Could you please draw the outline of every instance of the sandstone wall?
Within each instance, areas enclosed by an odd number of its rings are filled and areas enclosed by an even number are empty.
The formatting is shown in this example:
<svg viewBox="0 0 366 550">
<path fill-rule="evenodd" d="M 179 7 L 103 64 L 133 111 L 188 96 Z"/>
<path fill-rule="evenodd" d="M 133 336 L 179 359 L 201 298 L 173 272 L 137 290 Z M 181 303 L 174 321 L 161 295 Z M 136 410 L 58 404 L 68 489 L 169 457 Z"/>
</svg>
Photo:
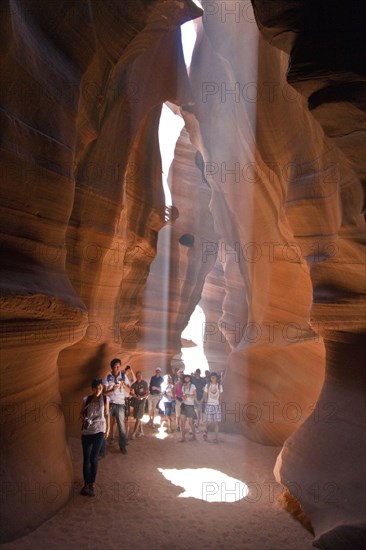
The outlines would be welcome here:
<svg viewBox="0 0 366 550">
<path fill-rule="evenodd" d="M 87 392 L 91 378 L 108 370 L 107 361 L 123 347 L 126 336 L 139 320 L 143 287 L 156 249 L 157 233 L 168 219 L 161 183 L 161 167 L 157 136 L 160 108 L 165 100 L 188 102 L 189 96 L 178 25 L 202 13 L 193 2 L 165 2 L 98 0 L 94 2 L 10 2 L 2 6 L 2 134 L 2 262 L 3 268 L 2 293 L 3 343 L 1 373 L 1 402 L 3 414 L 1 475 L 5 494 L 1 504 L 2 540 L 8 540 L 34 528 L 64 504 L 70 493 L 72 470 L 65 434 L 65 421 L 77 430 L 80 397 Z"/>
<path fill-rule="evenodd" d="M 151 374 L 157 364 L 168 370 L 170 359 L 179 350 L 181 332 L 199 299 L 206 315 L 205 352 L 212 369 L 225 370 L 225 429 L 236 430 L 263 444 L 285 444 L 276 467 L 277 478 L 290 488 L 294 482 L 302 494 L 295 494 L 312 521 L 320 548 L 337 548 L 356 547 L 365 504 L 359 487 L 365 465 L 363 453 L 365 404 L 363 392 L 364 279 L 364 226 L 360 180 L 364 180 L 364 82 L 361 16 L 354 1 L 346 13 L 339 2 L 253 2 L 256 21 L 248 3 L 235 16 L 224 13 L 228 2 L 202 2 L 206 8 L 188 82 L 177 25 L 202 13 L 193 2 L 132 0 L 63 1 L 57 3 L 9 2 L 2 10 L 2 179 L 2 268 L 1 459 L 3 540 L 9 540 L 34 528 L 66 503 L 73 477 L 65 432 L 77 434 L 79 403 L 92 377 L 106 374 L 110 357 L 116 355 Z M 182 106 L 186 127 L 179 138 L 169 180 L 174 205 L 166 209 L 162 186 L 158 134 L 161 105 L 166 100 Z M 317 487 L 316 499 L 308 488 Z"/>
<path fill-rule="evenodd" d="M 214 7 L 207 1 L 200 42 L 195 52 L 191 78 L 196 102 L 194 113 L 186 113 L 187 124 L 204 157 L 207 179 L 213 189 L 212 209 L 217 232 L 225 244 L 217 243 L 224 256 L 225 298 L 220 326 L 224 324 L 232 350 L 225 379 L 226 420 L 250 437 L 269 443 L 286 442 L 276 469 L 277 478 L 289 487 L 295 483 L 297 497 L 312 521 L 317 537 L 315 544 L 322 548 L 353 548 L 361 544 L 365 506 L 364 493 L 359 484 L 365 465 L 364 446 L 365 428 L 364 363 L 365 302 L 364 297 L 364 231 L 362 183 L 364 179 L 364 71 L 360 3 L 352 3 L 352 14 L 339 3 L 302 3 L 295 8 L 292 2 L 254 2 L 258 25 L 267 40 L 287 53 L 281 52 L 263 42 L 247 9 L 228 14 L 227 2 L 219 2 Z M 326 352 L 326 373 L 324 386 L 324 353 L 322 336 Z M 230 276 L 234 263 L 241 276 Z M 199 127 L 192 121 L 195 114 Z"/>
<path fill-rule="evenodd" d="M 349 3 L 322 1 L 315 8 L 303 1 L 299 10 L 291 11 L 289 3 L 273 2 L 270 12 L 264 2 L 253 2 L 259 27 L 268 41 L 290 53 L 288 80 L 296 90 L 305 96 L 310 112 L 319 123 L 335 148 L 338 159 L 333 160 L 338 174 L 337 185 L 329 185 L 328 196 L 318 207 L 318 224 L 312 227 L 319 240 L 319 233 L 333 232 L 338 224 L 333 254 L 317 262 L 308 256 L 313 287 L 312 326 L 324 339 L 326 354 L 326 371 L 325 382 L 314 412 L 304 424 L 286 443 L 277 463 L 276 476 L 284 483 L 297 482 L 295 490 L 304 509 L 311 519 L 317 536 L 314 544 L 319 548 L 349 549 L 361 547 L 365 540 L 365 519 L 366 503 L 364 491 L 360 483 L 366 467 L 365 438 L 366 405 L 365 398 L 365 277 L 365 226 L 362 214 L 364 199 L 361 186 L 365 181 L 365 63 L 364 32 L 365 8 L 359 1 Z M 309 487 L 316 488 L 317 494 L 307 491 Z M 308 239 L 315 239 L 308 229 Z M 333 200 L 329 195 L 333 191 Z"/>
</svg>

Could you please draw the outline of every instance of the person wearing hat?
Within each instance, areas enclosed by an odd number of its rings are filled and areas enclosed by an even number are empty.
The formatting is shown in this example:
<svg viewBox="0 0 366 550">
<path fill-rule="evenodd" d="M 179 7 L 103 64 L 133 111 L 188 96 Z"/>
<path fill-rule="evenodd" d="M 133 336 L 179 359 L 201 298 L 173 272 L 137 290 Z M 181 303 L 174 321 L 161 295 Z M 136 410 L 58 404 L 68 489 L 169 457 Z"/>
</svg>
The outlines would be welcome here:
<svg viewBox="0 0 366 550">
<path fill-rule="evenodd" d="M 108 437 L 110 427 L 109 406 L 107 398 L 102 394 L 103 390 L 103 384 L 102 379 L 97 378 L 91 381 L 92 394 L 84 397 L 80 415 L 83 422 L 82 425 L 81 439 L 83 452 L 83 471 L 84 485 L 81 491 L 81 495 L 95 497 L 95 482 L 98 465 L 98 458 L 102 444 L 104 439 Z"/>
<path fill-rule="evenodd" d="M 161 398 L 161 387 L 164 381 L 163 377 L 161 375 L 161 369 L 156 367 L 155 374 L 151 377 L 149 386 L 148 407 L 148 411 L 150 419 L 148 423 L 149 426 L 153 427 L 153 424 L 155 413 L 156 408 Z"/>
</svg>

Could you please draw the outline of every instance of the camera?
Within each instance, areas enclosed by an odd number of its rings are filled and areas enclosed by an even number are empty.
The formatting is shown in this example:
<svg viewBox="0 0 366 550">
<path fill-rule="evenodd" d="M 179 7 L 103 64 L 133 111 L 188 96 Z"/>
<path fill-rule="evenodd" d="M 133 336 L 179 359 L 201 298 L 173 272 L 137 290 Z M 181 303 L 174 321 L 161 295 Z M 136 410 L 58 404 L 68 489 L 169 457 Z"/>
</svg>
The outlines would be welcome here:
<svg viewBox="0 0 366 550">
<path fill-rule="evenodd" d="M 83 425 L 83 429 L 88 429 L 92 423 L 94 421 L 90 418 L 86 417 L 84 420 Z"/>
</svg>

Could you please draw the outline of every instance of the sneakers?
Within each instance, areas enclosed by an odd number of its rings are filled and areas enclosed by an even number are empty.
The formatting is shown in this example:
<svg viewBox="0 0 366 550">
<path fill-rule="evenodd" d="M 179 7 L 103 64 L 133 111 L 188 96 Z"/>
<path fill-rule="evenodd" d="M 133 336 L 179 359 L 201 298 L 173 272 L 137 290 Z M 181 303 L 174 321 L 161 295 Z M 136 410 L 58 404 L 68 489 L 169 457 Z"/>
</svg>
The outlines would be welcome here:
<svg viewBox="0 0 366 550">
<path fill-rule="evenodd" d="M 80 493 L 82 496 L 86 496 L 95 497 L 95 488 L 94 484 L 85 484 L 81 490 Z"/>
<path fill-rule="evenodd" d="M 110 438 L 108 441 L 108 445 L 114 445 L 115 441 L 115 440 L 114 438 Z"/>
<path fill-rule="evenodd" d="M 89 486 L 85 484 L 81 490 L 80 493 L 80 495 L 85 496 L 89 496 Z"/>
<path fill-rule="evenodd" d="M 139 432 L 137 435 L 138 439 L 139 438 L 145 435 L 144 434 L 143 432 Z"/>
<path fill-rule="evenodd" d="M 120 452 L 125 455 L 127 454 L 127 450 L 125 446 L 123 446 L 120 448 Z"/>
</svg>

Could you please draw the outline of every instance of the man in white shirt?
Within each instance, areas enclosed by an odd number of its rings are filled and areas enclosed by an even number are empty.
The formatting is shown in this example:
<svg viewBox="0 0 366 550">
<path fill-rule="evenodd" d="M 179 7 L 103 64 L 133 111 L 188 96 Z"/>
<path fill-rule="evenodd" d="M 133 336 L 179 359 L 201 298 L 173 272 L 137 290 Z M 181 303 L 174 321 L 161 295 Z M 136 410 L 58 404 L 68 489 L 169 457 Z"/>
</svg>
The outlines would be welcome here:
<svg viewBox="0 0 366 550">
<path fill-rule="evenodd" d="M 125 398 L 128 397 L 130 390 L 128 386 L 124 383 L 124 373 L 121 372 L 122 366 L 120 359 L 117 358 L 112 360 L 110 364 L 111 368 L 111 373 L 108 374 L 103 381 L 103 394 L 108 396 L 110 405 L 109 408 L 111 418 L 115 417 L 116 419 L 119 435 L 119 447 L 122 454 L 127 454 L 127 448 L 126 450 L 127 440 L 125 426 Z"/>
</svg>

